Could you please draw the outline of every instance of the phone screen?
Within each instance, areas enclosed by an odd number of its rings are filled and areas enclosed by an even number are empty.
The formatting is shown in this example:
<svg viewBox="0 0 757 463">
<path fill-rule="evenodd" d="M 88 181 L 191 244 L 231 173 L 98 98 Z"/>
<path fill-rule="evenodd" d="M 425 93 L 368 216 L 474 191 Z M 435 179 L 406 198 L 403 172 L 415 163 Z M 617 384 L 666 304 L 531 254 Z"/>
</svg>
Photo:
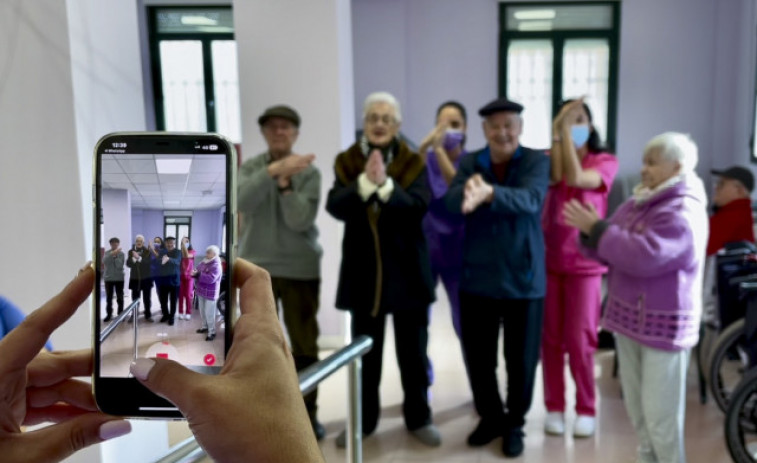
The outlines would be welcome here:
<svg viewBox="0 0 757 463">
<path fill-rule="evenodd" d="M 148 391 L 129 374 L 130 365 L 137 357 L 155 357 L 171 359 L 201 373 L 214 374 L 222 369 L 231 339 L 232 294 L 230 278 L 233 255 L 235 172 L 236 160 L 233 146 L 223 137 L 211 134 L 125 133 L 104 136 L 95 148 L 94 229 L 96 280 L 94 291 L 94 390 L 98 406 L 107 413 L 128 416 L 177 418 L 181 415 L 173 405 Z"/>
</svg>

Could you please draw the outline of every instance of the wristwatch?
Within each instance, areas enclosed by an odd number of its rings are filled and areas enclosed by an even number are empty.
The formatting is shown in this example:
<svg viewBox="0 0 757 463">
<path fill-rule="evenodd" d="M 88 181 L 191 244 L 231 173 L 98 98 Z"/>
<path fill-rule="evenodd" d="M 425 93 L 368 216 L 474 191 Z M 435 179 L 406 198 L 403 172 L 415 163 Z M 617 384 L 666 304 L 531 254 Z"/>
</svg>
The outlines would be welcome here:
<svg viewBox="0 0 757 463">
<path fill-rule="evenodd" d="M 286 187 L 277 186 L 279 193 L 283 193 L 282 194 L 289 191 L 293 191 L 293 189 L 291 183 L 289 183 Z"/>
</svg>

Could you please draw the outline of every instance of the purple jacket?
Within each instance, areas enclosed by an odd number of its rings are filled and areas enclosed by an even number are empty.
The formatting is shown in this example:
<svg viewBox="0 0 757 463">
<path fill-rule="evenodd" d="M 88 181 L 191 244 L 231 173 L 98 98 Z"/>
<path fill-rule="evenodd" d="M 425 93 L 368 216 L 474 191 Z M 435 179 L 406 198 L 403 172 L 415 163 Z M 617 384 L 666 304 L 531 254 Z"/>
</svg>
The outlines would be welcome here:
<svg viewBox="0 0 757 463">
<path fill-rule="evenodd" d="M 608 265 L 608 299 L 603 321 L 604 328 L 622 334 L 646 346 L 664 350 L 678 350 L 690 348 L 697 343 L 701 313 L 701 291 L 704 259 L 708 235 L 708 220 L 704 190 L 700 179 L 692 174 L 684 180 L 660 192 L 640 204 L 633 198 L 622 204 L 611 218 L 596 225 L 588 238 L 583 234 L 582 243 L 590 248 L 587 253 Z"/>
<path fill-rule="evenodd" d="M 214 301 L 218 298 L 222 273 L 222 269 L 220 259 L 216 258 L 208 262 L 204 261 L 199 264 L 196 268 L 199 274 L 197 283 L 195 287 L 198 296 Z"/>
</svg>

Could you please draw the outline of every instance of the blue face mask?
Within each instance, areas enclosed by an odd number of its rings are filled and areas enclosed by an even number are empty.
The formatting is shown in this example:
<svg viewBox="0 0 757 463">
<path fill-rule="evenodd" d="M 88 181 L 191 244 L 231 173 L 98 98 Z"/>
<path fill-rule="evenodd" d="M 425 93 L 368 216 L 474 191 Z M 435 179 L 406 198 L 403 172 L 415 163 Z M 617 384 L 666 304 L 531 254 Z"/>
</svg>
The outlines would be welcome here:
<svg viewBox="0 0 757 463">
<path fill-rule="evenodd" d="M 571 128 L 571 137 L 576 148 L 577 149 L 582 147 L 588 141 L 590 134 L 590 129 L 588 124 L 572 125 Z"/>
</svg>

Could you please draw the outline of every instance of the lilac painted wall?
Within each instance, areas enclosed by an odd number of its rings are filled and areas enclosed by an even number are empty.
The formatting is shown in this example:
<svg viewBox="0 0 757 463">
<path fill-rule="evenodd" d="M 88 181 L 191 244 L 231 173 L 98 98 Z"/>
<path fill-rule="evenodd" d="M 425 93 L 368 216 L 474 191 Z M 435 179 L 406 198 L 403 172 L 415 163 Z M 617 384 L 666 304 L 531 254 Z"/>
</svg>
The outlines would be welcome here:
<svg viewBox="0 0 757 463">
<path fill-rule="evenodd" d="M 712 166 L 747 162 L 754 98 L 756 4 L 751 0 L 623 0 L 621 4 L 621 24 L 618 109 L 618 152 L 622 176 L 639 170 L 642 148 L 652 136 L 668 130 L 689 132 L 700 147 L 700 173 L 706 173 Z M 432 126 L 435 107 L 444 100 L 456 97 L 469 111 L 469 148 L 480 147 L 483 143 L 477 109 L 497 95 L 499 1 L 492 0 L 353 0 L 353 46 L 355 59 L 356 119 L 360 127 L 362 99 L 371 91 L 382 89 L 395 93 L 403 105 L 402 132 L 419 142 Z"/>
</svg>

